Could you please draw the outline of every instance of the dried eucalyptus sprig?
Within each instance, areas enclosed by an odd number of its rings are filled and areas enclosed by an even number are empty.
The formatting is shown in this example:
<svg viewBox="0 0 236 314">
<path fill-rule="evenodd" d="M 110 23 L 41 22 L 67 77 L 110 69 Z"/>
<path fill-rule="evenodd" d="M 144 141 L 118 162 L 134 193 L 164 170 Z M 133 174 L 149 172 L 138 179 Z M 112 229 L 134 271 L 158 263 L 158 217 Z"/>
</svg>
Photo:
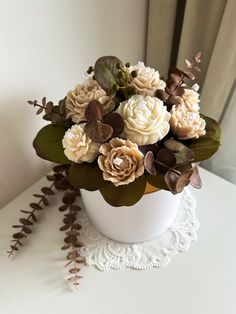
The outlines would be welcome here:
<svg viewBox="0 0 236 314">
<path fill-rule="evenodd" d="M 65 102 L 66 98 L 63 99 L 59 101 L 58 105 L 54 105 L 52 101 L 47 102 L 46 97 L 43 97 L 40 105 L 37 100 L 32 101 L 32 100 L 26 101 L 31 105 L 39 108 L 36 113 L 36 114 L 40 114 L 44 111 L 43 119 L 47 121 L 51 121 L 52 123 L 53 124 L 58 125 L 62 125 L 68 127 L 72 126 L 72 121 L 67 119 L 66 117 L 66 113 Z"/>
<path fill-rule="evenodd" d="M 59 211 L 65 212 L 63 220 L 63 226 L 59 229 L 67 234 L 64 240 L 65 244 L 62 246 L 62 250 L 69 250 L 67 257 L 68 263 L 64 266 L 71 266 L 68 273 L 73 274 L 68 279 L 77 289 L 79 285 L 79 281 L 82 277 L 79 274 L 80 271 L 79 264 L 84 263 L 84 259 L 80 256 L 79 249 L 83 244 L 79 240 L 79 234 L 80 236 L 79 230 L 81 229 L 81 225 L 77 221 L 78 212 L 81 210 L 80 206 L 75 204 L 76 198 L 80 196 L 79 190 L 73 189 L 70 191 L 65 192 L 62 202 L 65 204 L 59 207 Z"/>
<path fill-rule="evenodd" d="M 21 210 L 22 214 L 23 213 L 27 215 L 19 219 L 19 224 L 13 225 L 13 228 L 19 230 L 13 234 L 9 251 L 7 251 L 9 257 L 19 250 L 19 246 L 23 246 L 23 242 L 22 240 L 27 238 L 30 233 L 31 235 L 33 226 L 37 221 L 38 214 L 43 210 L 44 206 L 42 205 L 48 206 L 49 202 L 48 197 L 55 194 L 53 188 L 59 185 L 63 176 L 62 174 L 65 170 L 67 166 L 62 165 L 54 167 L 54 175 L 50 176 L 46 176 L 48 180 L 54 182 L 48 187 L 46 186 L 42 187 L 40 194 L 33 194 L 40 201 L 30 203 L 31 210 Z"/>
<path fill-rule="evenodd" d="M 158 89 L 156 92 L 156 96 L 163 101 L 166 102 L 169 112 L 173 104 L 174 105 L 179 105 L 184 103 L 182 97 L 184 93 L 184 88 L 188 87 L 187 86 L 185 80 L 186 79 L 193 80 L 191 81 L 195 80 L 195 76 L 193 72 L 196 71 L 200 71 L 199 67 L 197 67 L 197 64 L 201 62 L 201 52 L 197 52 L 193 57 L 193 61 L 192 62 L 187 59 L 185 59 L 185 63 L 187 68 L 188 69 L 183 71 L 177 68 L 171 69 L 169 72 L 165 90 Z"/>
</svg>

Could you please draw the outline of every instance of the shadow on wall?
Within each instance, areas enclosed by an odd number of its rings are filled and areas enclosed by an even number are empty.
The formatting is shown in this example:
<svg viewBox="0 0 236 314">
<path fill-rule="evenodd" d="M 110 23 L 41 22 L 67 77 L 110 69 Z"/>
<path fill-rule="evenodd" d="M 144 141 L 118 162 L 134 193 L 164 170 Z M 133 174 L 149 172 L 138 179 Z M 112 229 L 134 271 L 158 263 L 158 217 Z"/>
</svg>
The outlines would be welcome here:
<svg viewBox="0 0 236 314">
<path fill-rule="evenodd" d="M 29 186 L 39 179 L 43 174 L 48 172 L 51 166 L 51 163 L 42 160 L 37 157 L 31 144 L 35 136 L 38 129 L 45 123 L 41 121 L 41 117 L 35 116 L 34 109 L 27 105 L 25 98 L 19 96 L 0 101 L 1 109 L 4 105 L 4 109 L 1 114 L 1 127 L 0 140 L 1 144 L 0 157 L 1 168 L 0 177 L 0 208 L 10 201 Z"/>
</svg>

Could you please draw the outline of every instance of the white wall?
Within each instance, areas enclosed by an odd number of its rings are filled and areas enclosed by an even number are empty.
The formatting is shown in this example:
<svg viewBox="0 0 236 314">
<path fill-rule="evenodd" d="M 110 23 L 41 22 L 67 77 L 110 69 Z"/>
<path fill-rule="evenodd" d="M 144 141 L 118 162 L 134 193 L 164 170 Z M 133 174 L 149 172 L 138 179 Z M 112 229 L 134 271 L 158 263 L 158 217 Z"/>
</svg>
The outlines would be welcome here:
<svg viewBox="0 0 236 314">
<path fill-rule="evenodd" d="M 51 100 L 57 101 L 65 96 L 66 92 L 83 79 L 83 74 L 86 70 L 99 56 L 109 54 L 118 56 L 124 61 L 136 62 L 144 58 L 146 34 L 146 22 L 147 0 L 39 0 L 0 0 L 0 144 L 0 207 L 6 203 L 29 186 L 48 170 L 49 164 L 37 158 L 31 145 L 33 138 L 43 123 L 39 117 L 35 116 L 34 109 L 25 103 L 27 99 L 40 99 L 46 95 Z"/>
</svg>

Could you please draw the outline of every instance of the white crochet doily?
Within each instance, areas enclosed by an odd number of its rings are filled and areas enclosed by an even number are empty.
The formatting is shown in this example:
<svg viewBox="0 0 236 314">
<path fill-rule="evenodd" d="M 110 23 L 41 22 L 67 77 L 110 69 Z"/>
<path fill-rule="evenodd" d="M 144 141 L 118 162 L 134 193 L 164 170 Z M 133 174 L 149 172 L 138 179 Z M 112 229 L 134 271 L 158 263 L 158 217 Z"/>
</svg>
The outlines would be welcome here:
<svg viewBox="0 0 236 314">
<path fill-rule="evenodd" d="M 81 235 L 81 240 L 85 245 L 81 250 L 81 254 L 85 259 L 88 266 L 95 266 L 98 270 L 105 271 L 116 269 L 122 270 L 126 268 L 132 268 L 141 270 L 155 267 L 160 268 L 165 266 L 170 262 L 171 258 L 180 252 L 185 252 L 189 249 L 192 242 L 197 240 L 197 236 L 196 232 L 199 226 L 199 223 L 195 215 L 196 201 L 188 188 L 186 188 L 183 193 L 178 212 L 174 222 L 166 231 L 154 240 L 143 243 L 135 244 L 130 244 L 120 243 L 107 238 L 99 233 L 93 226 L 89 220 L 84 210 L 80 214 L 80 222 L 82 226 Z"/>
</svg>

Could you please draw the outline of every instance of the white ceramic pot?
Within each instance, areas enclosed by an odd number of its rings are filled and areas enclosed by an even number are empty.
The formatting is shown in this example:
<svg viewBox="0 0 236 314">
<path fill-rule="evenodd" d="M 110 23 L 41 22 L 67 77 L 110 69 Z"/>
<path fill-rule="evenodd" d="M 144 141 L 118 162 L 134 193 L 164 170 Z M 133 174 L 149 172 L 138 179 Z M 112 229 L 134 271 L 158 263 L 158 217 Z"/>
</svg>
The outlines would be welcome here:
<svg viewBox="0 0 236 314">
<path fill-rule="evenodd" d="M 89 218 L 98 231 L 104 235 L 114 240 L 122 242 L 132 243 L 143 242 L 155 238 L 167 229 L 175 219 L 182 193 L 174 195 L 169 192 L 162 190 L 144 195 L 135 205 L 128 207 L 114 207 L 105 202 L 99 191 L 92 192 L 82 189 L 81 194 L 83 202 Z"/>
</svg>

